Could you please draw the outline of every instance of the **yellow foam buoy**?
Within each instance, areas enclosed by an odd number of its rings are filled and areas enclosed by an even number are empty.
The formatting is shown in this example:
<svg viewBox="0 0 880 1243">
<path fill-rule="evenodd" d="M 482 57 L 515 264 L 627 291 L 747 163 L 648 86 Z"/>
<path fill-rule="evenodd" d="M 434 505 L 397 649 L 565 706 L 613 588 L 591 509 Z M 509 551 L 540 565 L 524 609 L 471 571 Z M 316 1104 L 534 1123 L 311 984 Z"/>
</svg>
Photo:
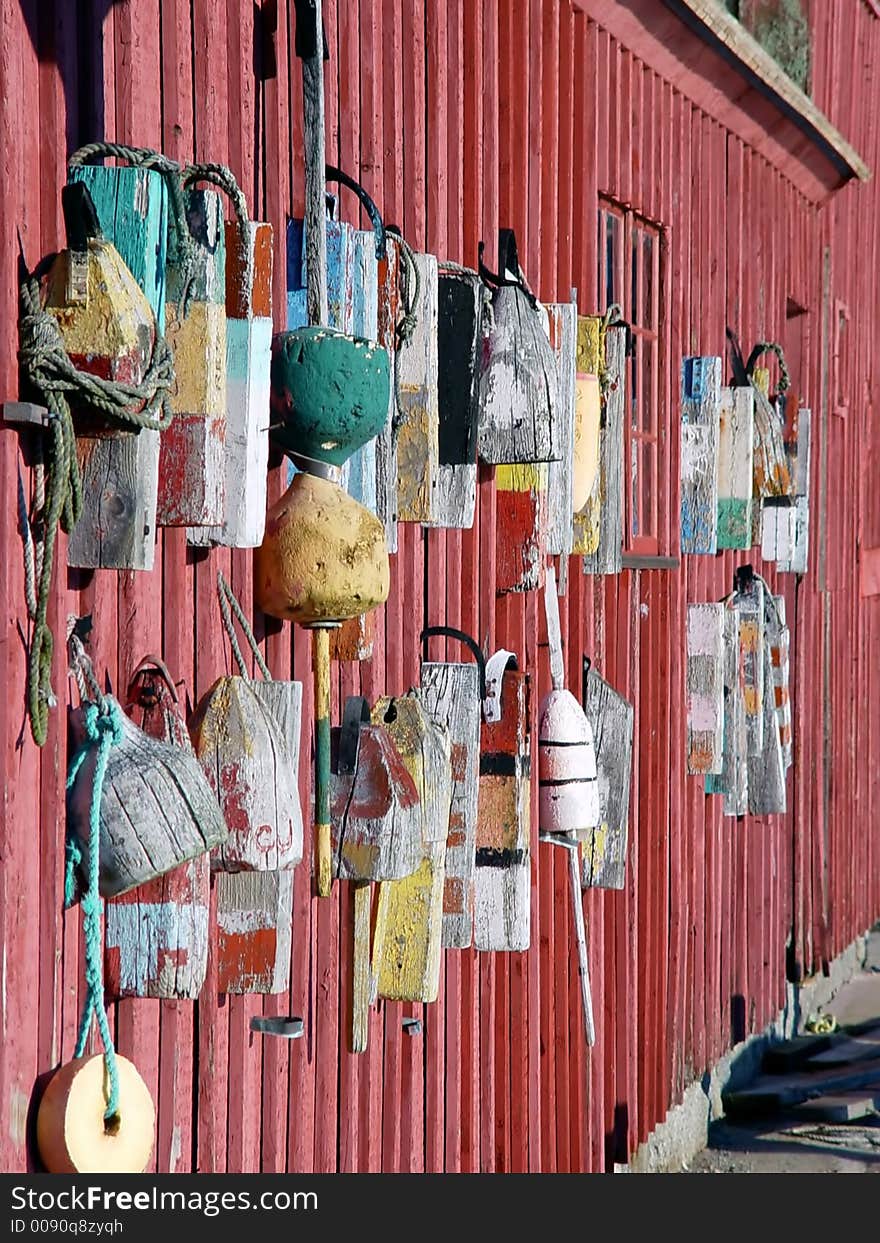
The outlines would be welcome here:
<svg viewBox="0 0 880 1243">
<path fill-rule="evenodd" d="M 155 1138 L 155 1108 L 147 1085 L 131 1062 L 120 1054 L 116 1055 L 119 1079 L 119 1118 L 105 1124 L 104 1114 L 106 1106 L 104 1056 L 98 1054 L 76 1059 L 60 1067 L 51 1080 L 40 1103 L 37 1119 L 37 1141 L 41 1159 L 49 1173 L 143 1173 L 149 1161 Z"/>
</svg>

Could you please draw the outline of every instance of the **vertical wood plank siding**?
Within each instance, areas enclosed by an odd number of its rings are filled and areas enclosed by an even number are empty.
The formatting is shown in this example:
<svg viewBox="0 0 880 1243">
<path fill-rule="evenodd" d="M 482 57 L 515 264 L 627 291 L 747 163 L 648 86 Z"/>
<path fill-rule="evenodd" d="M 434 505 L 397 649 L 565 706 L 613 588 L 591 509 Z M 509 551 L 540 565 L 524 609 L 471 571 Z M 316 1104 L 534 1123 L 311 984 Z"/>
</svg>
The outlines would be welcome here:
<svg viewBox="0 0 880 1243">
<path fill-rule="evenodd" d="M 880 27 L 868 7 L 832 0 L 814 6 L 813 99 L 876 173 L 870 185 L 850 183 L 822 204 L 809 202 L 782 173 L 568 0 L 325 0 L 328 158 L 356 176 L 415 248 L 475 268 L 480 237 L 493 255 L 498 226 L 515 227 L 523 267 L 543 301 L 565 302 L 576 287 L 580 315 L 597 312 L 597 216 L 600 194 L 662 229 L 656 521 L 661 554 L 679 549 L 680 360 L 723 353 L 729 323 L 747 348 L 757 339 L 781 341 L 795 363 L 794 390 L 813 411 L 808 573 L 781 575 L 754 550 L 681 558 L 680 566 L 595 577 L 571 558 L 560 603 L 567 684 L 579 687 L 583 658 L 634 706 L 634 757 L 625 887 L 584 893 L 597 1044 L 584 1047 L 565 857 L 537 843 L 537 783 L 533 782 L 531 948 L 527 955 L 444 951 L 436 1004 L 383 1001 L 370 1012 L 368 1052 L 354 1058 L 347 1045 L 353 911 L 350 886 L 337 884 L 329 901 L 312 900 L 309 853 L 295 873 L 290 990 L 279 996 L 218 996 L 216 935 L 198 1002 L 125 999 L 110 1006 L 118 1049 L 136 1062 L 157 1103 L 156 1170 L 601 1171 L 626 1157 L 723 1051 L 776 1016 L 787 981 L 816 973 L 880 915 L 880 682 L 880 596 L 860 596 L 860 557 L 879 540 L 867 445 L 877 434 L 880 121 L 869 92 L 880 68 Z M 128 0 L 90 7 L 92 27 L 64 0 L 0 0 L 0 171 L 0 398 L 16 398 L 18 234 L 29 265 L 63 245 L 59 194 L 69 150 L 99 137 L 163 148 L 173 158 L 230 162 L 256 218 L 271 223 L 277 243 L 273 295 L 276 328 L 284 326 L 286 216 L 303 214 L 301 71 L 292 46 L 293 2 L 279 0 L 277 24 L 248 0 Z M 62 914 L 65 735 L 63 710 L 53 712 L 48 743 L 38 752 L 24 726 L 24 580 L 14 497 L 26 472 L 16 430 L 0 428 L 0 782 L 0 947 L 5 965 L 0 1058 L 0 1170 L 35 1168 L 26 1125 L 37 1077 L 72 1055 L 82 988 L 78 909 Z M 720 600 L 747 559 L 783 598 L 791 635 L 791 713 L 795 748 L 786 815 L 733 819 L 686 769 L 686 606 Z M 481 464 L 473 530 L 400 528 L 388 604 L 377 616 L 372 659 L 334 665 L 333 714 L 350 694 L 397 695 L 418 684 L 422 625 L 448 624 L 515 652 L 532 677 L 532 713 L 550 684 L 538 594 L 496 595 L 495 469 Z M 232 667 L 214 592 L 219 568 L 252 614 L 252 552 L 187 550 L 185 529 L 161 531 L 153 573 L 67 571 L 63 537 L 48 616 L 58 637 L 69 613 L 93 613 L 95 668 L 118 692 L 144 654 L 160 651 L 192 702 Z M 258 615 L 255 628 L 274 677 L 304 681 L 303 736 L 308 738 L 313 707 L 306 634 Z M 288 1043 L 250 1033 L 252 1015 L 303 1015 L 305 1038 Z M 310 807 L 310 753 L 304 746 L 298 767 L 302 808 Z M 65 702 L 64 643 L 57 641 L 52 686 Z M 841 361 L 834 354 L 837 307 L 850 308 Z M 456 645 L 433 641 L 432 660 L 462 659 Z M 342 196 L 342 217 L 362 228 L 352 196 Z M 271 501 L 285 486 L 277 466 L 268 481 Z M 403 1033 L 404 1018 L 422 1019 L 421 1035 Z M 669 12 L 669 38 L 688 37 Z"/>
</svg>

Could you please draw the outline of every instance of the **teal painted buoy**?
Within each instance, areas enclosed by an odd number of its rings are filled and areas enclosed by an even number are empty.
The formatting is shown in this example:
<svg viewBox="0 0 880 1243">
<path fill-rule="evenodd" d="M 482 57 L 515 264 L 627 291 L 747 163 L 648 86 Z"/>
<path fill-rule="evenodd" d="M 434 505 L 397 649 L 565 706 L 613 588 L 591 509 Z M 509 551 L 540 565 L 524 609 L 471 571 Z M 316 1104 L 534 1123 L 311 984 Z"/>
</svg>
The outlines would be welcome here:
<svg viewBox="0 0 880 1243">
<path fill-rule="evenodd" d="M 271 380 L 272 436 L 280 449 L 340 467 L 354 452 L 380 432 L 386 423 L 390 394 L 390 368 L 387 350 L 376 343 L 316 325 L 278 334 L 273 341 Z"/>
</svg>

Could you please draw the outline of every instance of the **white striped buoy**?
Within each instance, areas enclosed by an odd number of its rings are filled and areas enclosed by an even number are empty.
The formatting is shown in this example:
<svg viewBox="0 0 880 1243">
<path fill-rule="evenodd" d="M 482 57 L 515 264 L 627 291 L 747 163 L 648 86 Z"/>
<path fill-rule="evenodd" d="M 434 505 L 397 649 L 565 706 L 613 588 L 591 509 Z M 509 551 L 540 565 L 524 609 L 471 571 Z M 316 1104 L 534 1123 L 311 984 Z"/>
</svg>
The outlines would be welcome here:
<svg viewBox="0 0 880 1243">
<path fill-rule="evenodd" d="M 592 727 L 574 695 L 561 687 L 551 691 L 542 702 L 539 714 L 539 798 L 540 828 L 542 832 L 575 834 L 584 833 L 600 824 L 600 813 L 596 758 Z"/>
</svg>

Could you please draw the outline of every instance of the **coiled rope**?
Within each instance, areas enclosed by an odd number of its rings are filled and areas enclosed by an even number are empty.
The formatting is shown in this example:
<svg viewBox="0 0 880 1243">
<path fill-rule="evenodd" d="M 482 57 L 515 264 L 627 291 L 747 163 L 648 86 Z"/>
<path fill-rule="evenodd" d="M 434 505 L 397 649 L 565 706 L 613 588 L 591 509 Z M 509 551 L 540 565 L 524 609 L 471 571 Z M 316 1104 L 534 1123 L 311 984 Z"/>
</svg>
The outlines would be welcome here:
<svg viewBox="0 0 880 1243">
<path fill-rule="evenodd" d="M 106 1092 L 105 1125 L 119 1122 L 119 1080 L 115 1049 L 104 1003 L 103 964 L 103 903 L 99 892 L 100 812 L 103 789 L 110 749 L 121 742 L 123 735 L 121 710 L 115 701 L 102 695 L 94 677 L 94 673 L 78 639 L 72 635 L 73 664 L 80 684 L 87 683 L 97 695 L 97 700 L 83 702 L 85 737 L 70 763 L 66 784 L 67 791 L 71 789 L 83 764 L 93 749 L 97 749 L 90 805 L 87 885 L 81 899 L 85 962 L 86 999 L 80 1021 L 74 1057 L 79 1059 L 84 1054 L 93 1016 L 97 1023 L 104 1050 L 104 1061 L 109 1088 Z M 82 862 L 82 850 L 74 837 L 69 835 L 66 842 L 65 907 L 70 907 L 76 899 L 76 871 Z"/>
</svg>

